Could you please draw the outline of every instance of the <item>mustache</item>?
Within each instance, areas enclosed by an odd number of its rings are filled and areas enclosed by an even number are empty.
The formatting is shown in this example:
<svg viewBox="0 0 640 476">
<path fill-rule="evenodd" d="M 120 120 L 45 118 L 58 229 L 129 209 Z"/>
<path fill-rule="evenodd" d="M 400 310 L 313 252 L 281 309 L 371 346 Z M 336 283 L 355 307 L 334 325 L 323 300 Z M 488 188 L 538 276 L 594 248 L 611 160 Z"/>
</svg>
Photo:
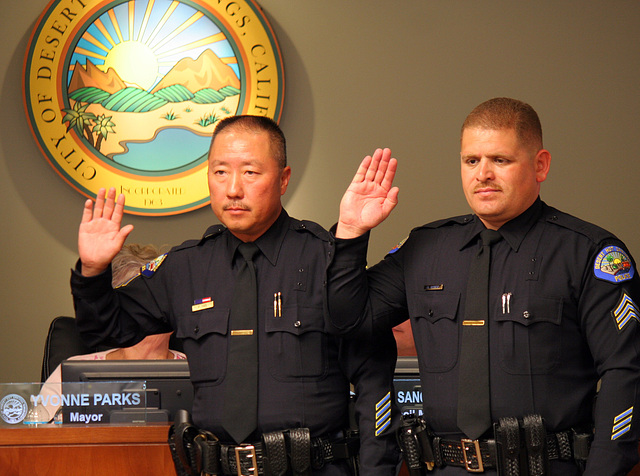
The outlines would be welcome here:
<svg viewBox="0 0 640 476">
<path fill-rule="evenodd" d="M 246 206 L 242 201 L 228 201 L 230 202 L 226 202 L 223 206 L 223 210 L 234 209 L 239 209 L 249 211 L 250 207 Z"/>
<path fill-rule="evenodd" d="M 480 190 L 489 188 L 494 190 L 501 191 L 502 191 L 502 187 L 492 182 L 484 182 L 478 184 L 474 187 L 473 192 L 476 192 Z"/>
</svg>

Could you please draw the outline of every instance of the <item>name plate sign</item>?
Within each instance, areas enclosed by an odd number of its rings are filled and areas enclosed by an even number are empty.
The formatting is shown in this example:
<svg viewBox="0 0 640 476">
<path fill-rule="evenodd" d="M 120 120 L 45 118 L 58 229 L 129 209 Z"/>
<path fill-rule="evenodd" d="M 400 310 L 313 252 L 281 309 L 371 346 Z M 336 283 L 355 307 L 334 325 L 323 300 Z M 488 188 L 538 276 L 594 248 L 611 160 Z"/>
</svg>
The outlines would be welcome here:
<svg viewBox="0 0 640 476">
<path fill-rule="evenodd" d="M 97 424 L 120 423 L 144 423 L 148 421 L 166 421 L 168 415 L 163 411 L 158 409 L 157 395 L 148 389 L 145 381 L 93 382 L 35 383 L 16 383 L 0 384 L 0 427 L 22 427 L 29 425 L 34 427 L 51 424 Z"/>
</svg>

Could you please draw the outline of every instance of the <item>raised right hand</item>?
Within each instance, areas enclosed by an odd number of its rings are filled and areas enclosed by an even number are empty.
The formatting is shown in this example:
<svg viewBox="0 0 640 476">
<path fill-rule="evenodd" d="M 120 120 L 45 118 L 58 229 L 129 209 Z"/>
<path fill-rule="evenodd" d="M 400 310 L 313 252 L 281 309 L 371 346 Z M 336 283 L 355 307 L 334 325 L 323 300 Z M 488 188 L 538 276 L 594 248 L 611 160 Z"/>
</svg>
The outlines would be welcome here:
<svg viewBox="0 0 640 476">
<path fill-rule="evenodd" d="M 354 238 L 363 234 L 373 228 L 386 219 L 398 202 L 398 187 L 392 186 L 397 167 L 397 160 L 391 157 L 391 149 L 377 149 L 372 156 L 366 156 L 361 163 L 351 183 L 343 196 L 340 205 L 340 214 L 337 226 L 336 237 L 341 238 Z"/>
<path fill-rule="evenodd" d="M 121 194 L 116 198 L 115 188 L 110 188 L 107 194 L 104 188 L 100 188 L 94 204 L 89 198 L 85 203 L 78 235 L 78 249 L 82 267 L 81 272 L 83 276 L 94 276 L 104 271 L 122 248 L 127 237 L 133 229 L 133 225 L 127 225 L 121 228 L 125 197 Z"/>
</svg>

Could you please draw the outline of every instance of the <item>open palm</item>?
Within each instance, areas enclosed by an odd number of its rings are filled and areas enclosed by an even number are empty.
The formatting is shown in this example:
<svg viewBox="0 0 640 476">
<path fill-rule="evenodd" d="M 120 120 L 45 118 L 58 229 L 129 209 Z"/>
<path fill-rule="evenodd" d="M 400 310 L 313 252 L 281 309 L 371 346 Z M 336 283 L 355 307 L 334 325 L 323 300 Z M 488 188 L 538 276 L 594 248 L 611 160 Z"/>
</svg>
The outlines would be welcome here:
<svg viewBox="0 0 640 476">
<path fill-rule="evenodd" d="M 360 235 L 373 228 L 386 219 L 397 204 L 398 187 L 391 187 L 397 167 L 397 160 L 392 158 L 390 149 L 377 149 L 372 156 L 365 157 L 359 167 L 350 185 L 342 198 L 340 206 L 340 215 L 336 236 L 340 238 L 352 238 Z"/>
<path fill-rule="evenodd" d="M 124 206 L 124 196 L 120 195 L 116 201 L 115 196 L 115 189 L 111 188 L 107 195 L 104 189 L 100 189 L 94 206 L 91 200 L 86 200 L 78 235 L 78 249 L 82 267 L 82 275 L 87 276 L 92 276 L 100 273 L 105 270 L 116 255 L 121 249 L 128 235 L 133 229 L 132 224 L 121 228 L 121 224 Z"/>
</svg>

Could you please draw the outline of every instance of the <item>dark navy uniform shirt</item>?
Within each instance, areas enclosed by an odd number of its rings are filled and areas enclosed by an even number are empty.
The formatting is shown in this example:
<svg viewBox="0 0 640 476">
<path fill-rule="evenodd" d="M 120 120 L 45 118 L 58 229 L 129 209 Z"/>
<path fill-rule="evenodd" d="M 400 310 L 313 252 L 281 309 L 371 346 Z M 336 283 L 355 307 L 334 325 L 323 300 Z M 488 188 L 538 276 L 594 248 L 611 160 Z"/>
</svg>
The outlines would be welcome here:
<svg viewBox="0 0 640 476">
<path fill-rule="evenodd" d="M 607 231 L 549 207 L 538 199 L 525 213 L 499 228 L 503 239 L 492 247 L 489 306 L 491 410 L 493 419 L 541 414 L 548 431 L 591 428 L 595 419 L 595 439 L 592 446 L 586 475 L 626 474 L 638 459 L 638 393 L 640 381 L 639 328 L 640 281 L 633 261 L 623 243 Z M 365 273 L 367 235 L 353 240 L 336 240 L 336 256 L 329 274 L 329 304 L 335 316 L 369 306 L 368 310 L 377 326 L 390 327 L 410 318 L 419 358 L 425 417 L 438 436 L 461 437 L 456 421 L 458 375 L 461 329 L 470 259 L 479 249 L 479 234 L 485 227 L 476 216 L 470 215 L 431 223 L 413 230 L 406 241 Z M 599 378 L 603 380 L 596 404 L 596 388 Z M 553 474 L 573 474 L 566 468 Z"/>
<path fill-rule="evenodd" d="M 255 242 L 261 252 L 254 260 L 257 276 L 259 315 L 258 345 L 259 349 L 258 428 L 252 438 L 257 439 L 264 432 L 296 427 L 309 427 L 313 436 L 332 435 L 348 426 L 349 377 L 369 392 L 358 402 L 362 425 L 372 424 L 375 404 L 390 392 L 395 354 L 372 355 L 366 346 L 345 343 L 339 336 L 358 327 L 358 316 L 350 315 L 341 321 L 332 320 L 326 310 L 326 270 L 333 257 L 334 243 L 329 233 L 315 223 L 293 219 L 283 210 L 274 225 Z M 177 337 L 182 338 L 194 388 L 193 420 L 198 427 L 212 431 L 223 441 L 231 441 L 221 425 L 226 371 L 229 314 L 236 272 L 240 264 L 235 252 L 241 242 L 224 227 L 220 225 L 209 228 L 201 240 L 188 241 L 148 264 L 136 278 L 115 290 L 111 289 L 110 270 L 97 277 L 85 278 L 74 270 L 71 281 L 78 326 L 85 339 L 91 343 L 104 342 L 120 346 L 133 345 L 147 335 L 175 330 Z M 363 446 L 373 445 L 379 474 L 389 474 L 396 461 L 397 452 L 392 428 L 376 439 L 372 427 L 363 436 Z M 274 296 L 278 292 L 281 297 L 281 311 L 274 312 Z M 366 371 L 373 364 L 379 372 Z"/>
</svg>

